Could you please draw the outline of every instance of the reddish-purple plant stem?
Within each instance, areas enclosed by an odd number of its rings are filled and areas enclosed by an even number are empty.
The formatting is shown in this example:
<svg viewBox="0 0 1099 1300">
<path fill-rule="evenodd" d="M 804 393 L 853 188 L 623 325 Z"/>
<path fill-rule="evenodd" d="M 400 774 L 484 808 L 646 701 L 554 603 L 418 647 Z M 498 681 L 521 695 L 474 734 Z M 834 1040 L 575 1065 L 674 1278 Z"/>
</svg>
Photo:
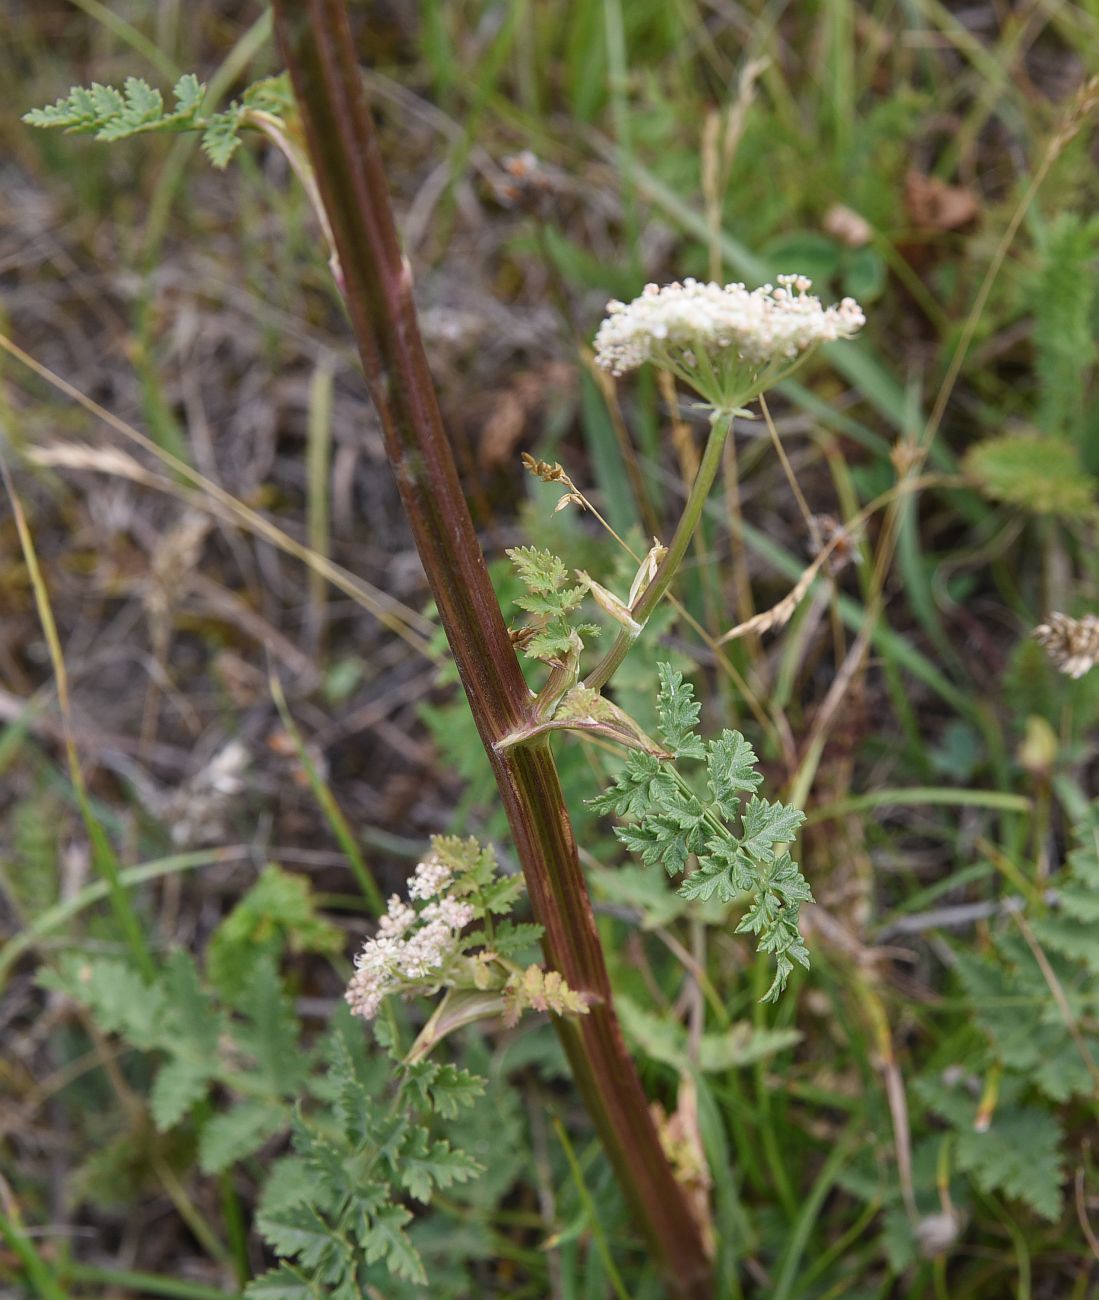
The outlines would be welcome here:
<svg viewBox="0 0 1099 1300">
<path fill-rule="evenodd" d="M 543 926 L 546 960 L 572 987 L 591 996 L 591 1013 L 575 1020 L 555 1019 L 573 1074 L 633 1212 L 676 1295 L 692 1300 L 712 1296 L 712 1274 L 696 1221 L 663 1151 L 642 1087 L 617 1021 L 596 924 L 553 758 L 546 740 L 502 750 L 497 743 L 530 720 L 531 700 L 494 594 L 442 421 L 416 318 L 408 265 L 401 256 L 378 144 L 367 106 L 344 0 L 273 0 L 277 34 L 294 85 L 316 178 L 340 261 L 344 294 L 365 372 L 415 541 L 501 794 L 537 921 Z"/>
</svg>

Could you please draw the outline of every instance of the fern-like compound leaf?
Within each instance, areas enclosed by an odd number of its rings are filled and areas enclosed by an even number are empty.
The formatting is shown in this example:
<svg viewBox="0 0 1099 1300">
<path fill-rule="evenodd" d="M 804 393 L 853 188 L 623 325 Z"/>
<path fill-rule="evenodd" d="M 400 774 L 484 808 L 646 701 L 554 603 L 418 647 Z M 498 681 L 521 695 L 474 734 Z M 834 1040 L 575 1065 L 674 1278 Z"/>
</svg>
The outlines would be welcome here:
<svg viewBox="0 0 1099 1300">
<path fill-rule="evenodd" d="M 285 77 L 269 78 L 247 89 L 241 102 L 232 102 L 226 110 L 207 116 L 201 112 L 206 88 L 193 73 L 181 76 L 173 88 L 173 106 L 168 112 L 161 92 L 141 78 L 127 77 L 122 90 L 95 82 L 89 87 L 76 87 L 52 105 L 31 110 L 22 117 L 27 124 L 38 127 L 60 129 L 73 134 L 93 134 L 99 141 L 112 142 L 147 133 L 172 133 L 192 130 L 201 132 L 202 149 L 215 167 L 224 168 L 239 147 L 241 127 L 252 124 L 248 115 L 257 110 L 273 116 L 287 116 L 293 112 L 293 100 Z"/>
<path fill-rule="evenodd" d="M 508 549 L 506 553 L 513 563 L 520 578 L 530 594 L 553 595 L 564 585 L 567 579 L 567 570 L 564 562 L 550 551 L 534 547 L 517 547 Z"/>
<path fill-rule="evenodd" d="M 747 899 L 747 908 L 737 931 L 756 935 L 758 951 L 774 956 L 776 974 L 764 1000 L 777 1000 L 796 965 L 807 967 L 810 959 L 799 930 L 800 904 L 811 900 L 811 891 L 793 858 L 781 848 L 795 839 L 805 816 L 800 810 L 763 799 L 755 793 L 762 780 L 751 745 L 739 733 L 726 729 L 716 741 L 704 742 L 696 731 L 699 706 L 680 672 L 661 663 L 658 707 L 662 737 L 676 759 L 704 759 L 711 802 L 702 800 L 673 763 L 651 754 L 631 753 L 616 776 L 613 788 L 589 802 L 598 811 L 629 819 L 614 830 L 618 839 L 647 866 L 661 865 L 672 877 L 687 872 L 677 891 L 685 901 L 733 903 Z M 739 797 L 751 794 L 743 810 Z"/>
<path fill-rule="evenodd" d="M 805 817 L 801 810 L 776 803 L 772 803 L 753 795 L 744 812 L 742 846 L 751 857 L 763 863 L 774 862 L 774 846 L 793 841 Z"/>
</svg>

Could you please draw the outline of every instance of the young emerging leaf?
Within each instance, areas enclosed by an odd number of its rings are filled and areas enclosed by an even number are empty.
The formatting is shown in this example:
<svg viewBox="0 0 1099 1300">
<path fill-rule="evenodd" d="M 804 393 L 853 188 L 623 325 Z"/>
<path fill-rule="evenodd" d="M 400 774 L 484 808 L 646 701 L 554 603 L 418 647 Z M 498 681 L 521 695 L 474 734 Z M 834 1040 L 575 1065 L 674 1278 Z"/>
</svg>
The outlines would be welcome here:
<svg viewBox="0 0 1099 1300">
<path fill-rule="evenodd" d="M 563 561 L 550 551 L 534 547 L 516 547 L 506 551 L 526 589 L 525 594 L 515 598 L 515 603 L 532 616 L 520 642 L 528 657 L 548 663 L 579 662 L 579 655 L 583 648 L 582 633 L 592 633 L 592 626 L 574 627 L 569 618 L 583 601 L 586 592 L 583 586 L 567 586 L 568 572 Z"/>
</svg>

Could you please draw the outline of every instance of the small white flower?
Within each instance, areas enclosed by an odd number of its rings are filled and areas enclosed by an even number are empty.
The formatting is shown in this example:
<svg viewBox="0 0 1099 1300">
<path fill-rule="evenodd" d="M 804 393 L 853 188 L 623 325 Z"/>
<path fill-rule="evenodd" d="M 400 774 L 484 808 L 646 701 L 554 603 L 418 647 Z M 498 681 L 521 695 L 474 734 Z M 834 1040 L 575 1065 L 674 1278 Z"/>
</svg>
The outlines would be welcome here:
<svg viewBox="0 0 1099 1300">
<path fill-rule="evenodd" d="M 475 918 L 475 907 L 444 892 L 454 873 L 433 855 L 418 865 L 408 883 L 409 898 L 428 901 L 418 910 L 395 894 L 388 899 L 386 914 L 380 919 L 376 935 L 367 941 L 355 959 L 355 970 L 344 996 L 355 1015 L 372 1020 L 384 999 L 392 993 L 410 992 L 444 976 L 444 967 L 459 950 L 459 932 Z"/>
<path fill-rule="evenodd" d="M 663 286 L 648 284 L 642 295 L 628 304 L 612 300 L 594 341 L 597 364 L 618 376 L 649 362 L 669 370 L 693 388 L 715 409 L 734 410 L 788 374 L 817 344 L 853 337 L 866 321 L 856 300 L 846 297 L 839 305 L 826 308 L 809 291 L 812 282 L 804 276 L 778 276 L 778 283 L 750 291 L 742 284 L 700 283 L 692 279 Z"/>
<path fill-rule="evenodd" d="M 474 908 L 469 904 L 460 902 L 452 897 L 447 896 L 440 899 L 437 904 L 430 904 L 422 915 L 427 916 L 430 908 L 437 907 L 437 912 L 427 918 L 433 920 L 436 916 L 452 929 L 460 930 L 472 920 L 475 914 Z"/>
<path fill-rule="evenodd" d="M 380 920 L 378 933 L 382 938 L 397 938 L 404 934 L 416 922 L 416 913 L 410 905 L 402 901 L 395 893 L 389 898 L 387 906 L 387 915 Z"/>
<path fill-rule="evenodd" d="M 425 899 L 433 898 L 443 890 L 451 880 L 452 870 L 433 854 L 416 866 L 408 885 L 408 894 L 410 898 Z"/>
</svg>

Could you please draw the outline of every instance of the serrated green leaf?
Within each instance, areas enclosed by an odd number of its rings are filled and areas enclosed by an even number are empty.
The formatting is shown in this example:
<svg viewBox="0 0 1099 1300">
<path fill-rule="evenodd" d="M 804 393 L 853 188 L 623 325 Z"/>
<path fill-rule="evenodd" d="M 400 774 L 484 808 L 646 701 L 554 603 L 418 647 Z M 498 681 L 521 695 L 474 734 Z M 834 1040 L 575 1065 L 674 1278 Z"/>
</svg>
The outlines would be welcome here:
<svg viewBox="0 0 1099 1300">
<path fill-rule="evenodd" d="M 209 118 L 201 139 L 201 147 L 212 164 L 219 169 L 224 169 L 240 145 L 239 129 L 240 121 L 240 110 L 232 106 L 229 110 L 214 115 Z"/>
<path fill-rule="evenodd" d="M 673 778 L 665 772 L 663 763 L 653 755 L 640 751 L 631 751 L 617 775 L 612 789 L 587 801 L 589 805 L 598 813 L 632 817 L 641 816 L 657 801 L 658 793 L 653 787 L 662 783 L 670 789 L 674 784 Z"/>
<path fill-rule="evenodd" d="M 198 1154 L 199 1167 L 207 1174 L 219 1173 L 260 1149 L 270 1137 L 286 1127 L 286 1116 L 281 1109 L 263 1101 L 245 1101 L 210 1119 L 203 1126 L 199 1137 Z"/>
<path fill-rule="evenodd" d="M 729 864 L 711 857 L 701 862 L 699 868 L 682 882 L 677 891 L 680 897 L 690 900 L 708 901 L 715 897 L 725 902 L 733 901 L 742 891 L 736 889 L 731 882 Z"/>
<path fill-rule="evenodd" d="M 307 1201 L 316 1189 L 315 1176 L 308 1162 L 302 1156 L 295 1154 L 281 1157 L 273 1164 L 262 1189 L 258 1205 L 258 1214 L 263 1215 L 276 1215 L 290 1206 Z"/>
<path fill-rule="evenodd" d="M 262 954 L 255 963 L 239 1005 L 249 1022 L 238 1029 L 237 1038 L 240 1047 L 254 1058 L 271 1092 L 291 1096 L 298 1092 L 308 1068 L 308 1057 L 301 1049 L 299 1024 L 270 955 Z"/>
<path fill-rule="evenodd" d="M 177 949 L 168 956 L 161 982 L 165 997 L 165 1033 L 164 1044 L 171 1050 L 185 1050 L 197 1058 L 215 1059 L 220 1038 L 225 1028 L 225 1015 L 215 1009 L 212 999 L 202 987 L 193 958 L 185 950 Z"/>
<path fill-rule="evenodd" d="M 68 96 L 59 99 L 52 105 L 30 110 L 21 119 L 29 125 L 48 128 L 72 129 L 81 128 L 89 129 L 96 122 L 97 114 L 95 104 L 88 90 L 81 87 L 72 87 Z"/>
<path fill-rule="evenodd" d="M 562 560 L 550 551 L 534 547 L 515 547 L 506 550 L 506 554 L 510 558 L 529 593 L 551 594 L 557 592 L 567 580 L 567 569 Z"/>
<path fill-rule="evenodd" d="M 572 646 L 571 634 L 549 630 L 535 634 L 524 642 L 523 648 L 529 658 L 547 662 L 554 662 L 562 660 L 567 656 Z"/>
<path fill-rule="evenodd" d="M 143 79 L 130 76 L 126 79 L 124 87 L 125 105 L 125 114 L 128 119 L 136 124 L 149 122 L 163 115 L 163 101 L 160 91 L 153 88 Z"/>
<path fill-rule="evenodd" d="M 430 1097 L 433 1108 L 444 1119 L 455 1119 L 460 1112 L 469 1109 L 484 1092 L 485 1080 L 475 1074 L 449 1063 L 441 1066 L 430 1087 Z"/>
<path fill-rule="evenodd" d="M 775 974 L 772 982 L 767 991 L 759 1001 L 764 1004 L 773 1004 L 777 1002 L 787 985 L 789 977 L 793 970 L 793 965 L 785 953 L 779 953 L 776 958 Z"/>
<path fill-rule="evenodd" d="M 125 102 L 122 95 L 118 90 L 111 86 L 93 82 L 89 89 L 89 95 L 93 109 L 99 119 L 105 123 L 123 112 L 125 108 Z"/>
<path fill-rule="evenodd" d="M 283 117 L 288 117 L 296 111 L 296 107 L 289 75 L 285 72 L 273 76 L 264 78 L 247 87 L 242 96 L 242 101 L 247 107 L 257 109 Z"/>
<path fill-rule="evenodd" d="M 1035 918 L 1031 923 L 1036 937 L 1042 945 L 1070 959 L 1081 962 L 1094 975 L 1099 975 L 1099 928 L 1089 924 L 1081 924 L 1080 919 L 1074 915 L 1061 914 Z"/>
<path fill-rule="evenodd" d="M 205 85 L 199 81 L 196 75 L 192 73 L 187 73 L 180 77 L 173 89 L 176 116 L 185 116 L 194 114 L 201 105 L 205 92 Z"/>
<path fill-rule="evenodd" d="M 290 1265 L 282 1264 L 277 1269 L 266 1272 L 248 1283 L 244 1293 L 247 1300 L 326 1300 L 325 1292 Z"/>
<path fill-rule="evenodd" d="M 972 1175 L 977 1185 L 987 1192 L 1000 1192 L 1017 1199 L 1051 1222 L 1060 1218 L 1062 1203 L 1061 1183 L 1064 1175 L 1061 1152 L 1063 1134 L 1060 1124 L 1048 1111 L 1032 1107 L 1021 1107 L 1010 1110 L 997 1110 L 987 1131 L 978 1133 L 971 1125 L 957 1134 L 956 1157 L 958 1167 Z"/>
<path fill-rule="evenodd" d="M 667 662 L 657 664 L 660 683 L 657 707 L 661 735 L 670 750 L 678 757 L 705 758 L 706 751 L 702 741 L 696 732 L 701 705 L 694 698 L 693 687 L 684 681 L 683 674 Z"/>
<path fill-rule="evenodd" d="M 214 932 L 207 951 L 206 966 L 211 981 L 231 1003 L 243 996 L 258 958 L 265 956 L 276 962 L 286 950 L 294 952 L 334 953 L 343 946 L 341 931 L 319 913 L 309 879 L 271 864 L 265 867 L 261 875 Z"/>
<path fill-rule="evenodd" d="M 392 1205 L 387 1207 L 372 1220 L 368 1239 L 362 1243 L 368 1264 L 384 1259 L 391 1273 L 422 1285 L 427 1285 L 427 1276 L 421 1259 L 404 1229 L 411 1218 L 409 1211 L 401 1206 Z"/>
<path fill-rule="evenodd" d="M 497 925 L 491 945 L 492 949 L 502 956 L 511 957 L 534 948 L 541 940 L 544 930 L 542 926 L 532 923 L 522 923 L 504 922 Z"/>
<path fill-rule="evenodd" d="M 124 1035 L 135 1047 L 147 1050 L 162 1045 L 165 1040 L 165 995 L 160 985 L 147 985 L 138 972 L 124 962 L 113 958 L 89 960 L 73 954 L 62 962 L 57 975 L 44 970 L 38 980 L 43 986 L 60 990 L 91 1010 L 103 1030 Z"/>
<path fill-rule="evenodd" d="M 584 587 L 573 587 L 547 593 L 533 591 L 515 598 L 514 603 L 529 613 L 551 617 L 561 617 L 571 612 L 582 604 L 585 594 Z"/>
<path fill-rule="evenodd" d="M 462 1151 L 452 1149 L 446 1141 L 440 1139 L 431 1144 L 422 1128 L 409 1131 L 395 1164 L 394 1173 L 401 1183 L 415 1199 L 423 1203 L 429 1202 L 435 1188 L 444 1189 L 456 1183 L 463 1183 L 477 1176 L 482 1167 Z"/>
<path fill-rule="evenodd" d="M 744 810 L 742 845 L 745 851 L 762 863 L 771 863 L 774 859 L 774 845 L 792 842 L 806 815 L 800 810 L 753 796 Z"/>
<path fill-rule="evenodd" d="M 711 741 L 707 747 L 707 764 L 708 782 L 714 799 L 726 820 L 733 820 L 739 808 L 738 794 L 755 792 L 762 780 L 762 775 L 755 769 L 758 759 L 750 744 L 740 733 L 726 729 L 717 740 Z"/>
<path fill-rule="evenodd" d="M 150 1095 L 150 1108 L 157 1130 L 164 1131 L 178 1123 L 191 1108 L 204 1097 L 216 1069 L 216 1062 L 176 1057 L 163 1065 L 157 1073 Z"/>
<path fill-rule="evenodd" d="M 346 1244 L 337 1241 L 329 1227 L 309 1204 L 295 1204 L 277 1212 L 259 1216 L 258 1225 L 264 1237 L 278 1255 L 296 1258 L 305 1269 L 319 1269 L 330 1265 L 332 1252 L 346 1249 Z"/>
</svg>

